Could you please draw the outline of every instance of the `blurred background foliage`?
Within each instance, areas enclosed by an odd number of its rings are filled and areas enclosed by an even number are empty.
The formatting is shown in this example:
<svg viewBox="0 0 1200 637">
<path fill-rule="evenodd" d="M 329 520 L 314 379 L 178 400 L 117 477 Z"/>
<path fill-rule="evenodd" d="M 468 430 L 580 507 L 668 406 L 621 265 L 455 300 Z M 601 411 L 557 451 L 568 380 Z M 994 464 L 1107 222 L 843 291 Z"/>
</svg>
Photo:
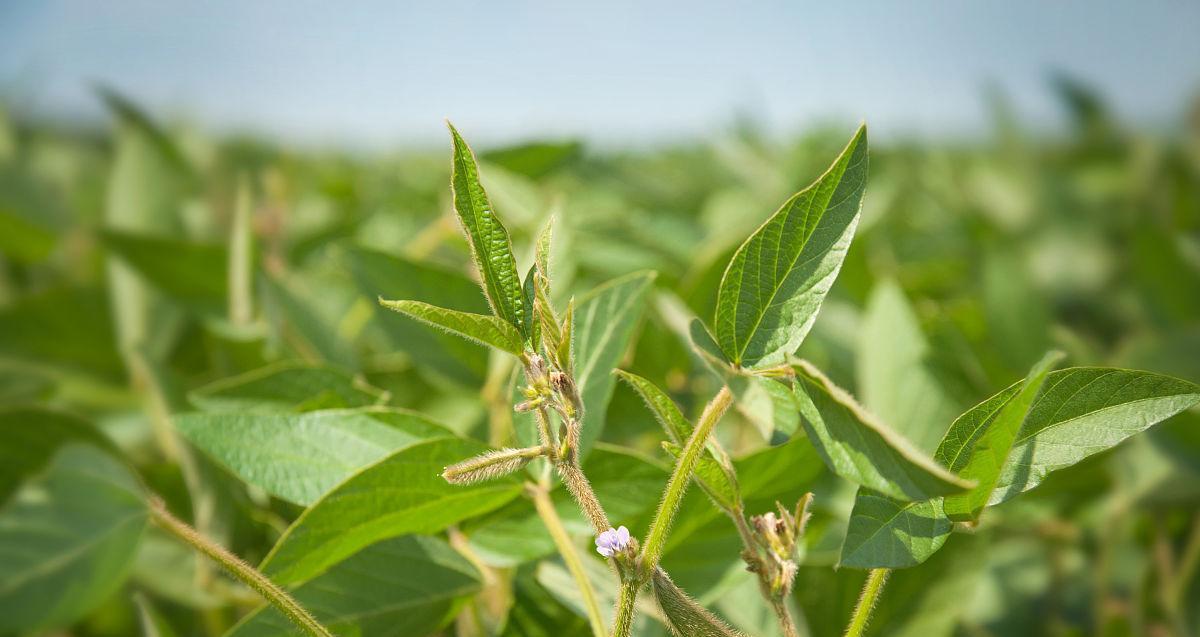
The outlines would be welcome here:
<svg viewBox="0 0 1200 637">
<path fill-rule="evenodd" d="M 448 147 L 367 154 L 299 150 L 246 137 L 214 138 L 186 124 L 159 122 L 116 94 L 103 92 L 112 126 L 94 131 L 0 116 L 0 405 L 45 405 L 90 419 L 172 508 L 255 564 L 302 509 L 245 484 L 175 434 L 174 414 L 223 408 L 298 411 L 383 404 L 417 410 L 464 436 L 504 443 L 509 375 L 484 349 L 445 338 L 377 306 L 376 297 L 420 299 L 464 310 L 484 310 L 450 201 Z M 886 418 L 923 417 L 943 422 L 1017 379 L 1051 346 L 1067 351 L 1069 364 L 1136 367 L 1200 382 L 1200 104 L 1166 136 L 1129 131 L 1086 86 L 1062 78 L 1054 85 L 1075 126 L 1068 134 L 1025 130 L 999 94 L 992 97 L 993 128 L 981 138 L 958 141 L 893 140 L 873 145 L 863 220 L 839 278 L 801 352 Z M 1200 415 L 1193 410 L 1052 478 L 1031 494 L 989 512 L 977 534 L 957 534 L 930 563 L 894 574 L 873 623 L 874 635 L 1200 635 Z M 819 127 L 794 140 L 771 139 L 748 120 L 711 139 L 626 152 L 557 139 L 480 151 L 484 181 L 527 268 L 534 234 L 551 214 L 559 215 L 553 265 L 560 302 L 620 275 L 648 269 L 658 273 L 620 366 L 661 384 L 693 416 L 717 387 L 686 347 L 686 318 L 712 315 L 718 279 L 737 244 L 792 193 L 812 181 L 840 149 L 850 126 Z M 854 490 L 827 473 L 803 438 L 779 445 L 796 427 L 795 414 L 775 412 L 769 396 L 727 419 L 718 432 L 738 458 L 752 514 L 811 489 L 818 494 L 795 599 L 811 635 L 839 635 L 865 573 L 834 567 Z M 60 615 L 72 635 L 220 635 L 259 601 L 150 527 L 127 558 L 96 563 L 94 595 Z M 504 635 L 586 635 L 587 624 L 551 543 L 526 501 L 519 500 L 450 529 L 451 544 L 468 544 L 503 582 L 445 608 L 446 634 L 472 634 L 469 617 L 505 617 Z M 693 488 L 677 524 L 664 563 L 679 584 L 751 635 L 770 635 L 776 628 L 740 562 L 735 531 Z M 661 430 L 628 386 L 614 388 L 601 440 L 638 451 L 592 455 L 590 471 L 601 495 L 636 533 L 644 530 L 665 479 Z M 263 397 L 253 379 L 279 373 L 302 374 L 313 391 Z M 587 526 L 563 497 L 560 510 L 583 541 Z M 665 634 L 647 619 L 643 634 Z"/>
</svg>

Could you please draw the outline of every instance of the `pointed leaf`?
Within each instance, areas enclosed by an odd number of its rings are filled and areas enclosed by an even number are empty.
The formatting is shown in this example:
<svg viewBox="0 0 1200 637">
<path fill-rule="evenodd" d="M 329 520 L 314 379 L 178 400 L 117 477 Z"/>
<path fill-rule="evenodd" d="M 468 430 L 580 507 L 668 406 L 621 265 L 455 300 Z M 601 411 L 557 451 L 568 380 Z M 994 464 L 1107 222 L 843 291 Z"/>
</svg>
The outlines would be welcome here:
<svg viewBox="0 0 1200 637">
<path fill-rule="evenodd" d="M 449 124 L 454 146 L 452 184 L 454 204 L 460 222 L 467 235 L 472 254 L 481 276 L 484 292 L 495 314 L 524 333 L 524 297 L 508 232 L 496 214 L 480 181 L 478 167 L 473 152 L 454 127 Z"/>
<path fill-rule="evenodd" d="M 524 350 L 521 335 L 514 326 L 498 317 L 457 311 L 439 307 L 418 301 L 404 300 L 393 301 L 380 299 L 380 304 L 384 307 L 411 317 L 422 322 L 450 333 L 481 344 L 488 345 L 519 356 Z"/>
<path fill-rule="evenodd" d="M 323 572 L 294 589 L 293 594 L 297 601 L 336 634 L 381 637 L 392 635 L 427 635 L 435 632 L 449 621 L 461 603 L 480 589 L 480 576 L 476 568 L 440 539 L 420 536 L 406 536 L 379 542 L 331 566 Z M 228 633 L 226 637 L 283 637 L 297 634 L 295 626 L 272 606 L 266 606 L 246 617 Z"/>
<path fill-rule="evenodd" d="M 1053 366 L 1062 358 L 1062 353 L 1052 352 L 1035 365 L 1024 380 L 1018 393 L 1001 408 L 998 414 L 982 431 L 972 432 L 971 436 L 976 442 L 954 458 L 954 465 L 962 465 L 961 469 L 952 468 L 960 477 L 976 481 L 977 485 L 965 494 L 947 496 L 944 503 L 945 512 L 951 519 L 963 521 L 977 519 L 989 500 L 1018 435 L 1034 401 Z"/>
<path fill-rule="evenodd" d="M 247 413 L 193 413 L 174 417 L 175 425 L 186 438 L 243 480 L 277 497 L 302 505 L 309 505 L 350 475 L 400 449 L 429 439 L 451 436 L 449 431 L 419 415 L 407 411 L 372 408 L 359 410 L 330 410 L 291 414 Z"/>
<path fill-rule="evenodd" d="M 803 361 L 795 367 L 797 376 L 794 388 L 806 432 L 829 468 L 843 478 L 900 500 L 917 501 L 960 492 L 973 486 L 971 482 L 962 480 L 922 454 L 908 442 L 858 405 L 849 394 L 836 386 L 810 364 Z"/>
<path fill-rule="evenodd" d="M 683 415 L 673 400 L 664 392 L 650 381 L 642 377 L 619 369 L 614 372 L 623 380 L 627 382 L 642 399 L 665 431 L 670 441 L 677 445 L 683 444 L 691 435 L 693 427 Z"/>
<path fill-rule="evenodd" d="M 262 570 L 278 582 L 287 584 L 308 579 L 329 566 L 382 539 L 413 533 L 432 534 L 462 520 L 496 509 L 517 496 L 521 489 L 521 482 L 513 475 L 474 485 L 451 485 L 440 476 L 444 468 L 466 458 L 483 453 L 488 448 L 477 442 L 456 438 L 442 438 L 414 445 L 391 455 L 351 476 L 310 507 L 289 527 L 262 564 Z"/>
<path fill-rule="evenodd" d="M 863 125 L 824 175 L 783 204 L 735 253 L 724 274 L 718 293 L 715 323 L 717 339 L 726 356 L 738 366 L 754 368 L 780 364 L 797 349 L 814 322 L 821 303 L 837 275 L 856 227 L 867 177 L 867 148 L 866 129 Z"/>
</svg>

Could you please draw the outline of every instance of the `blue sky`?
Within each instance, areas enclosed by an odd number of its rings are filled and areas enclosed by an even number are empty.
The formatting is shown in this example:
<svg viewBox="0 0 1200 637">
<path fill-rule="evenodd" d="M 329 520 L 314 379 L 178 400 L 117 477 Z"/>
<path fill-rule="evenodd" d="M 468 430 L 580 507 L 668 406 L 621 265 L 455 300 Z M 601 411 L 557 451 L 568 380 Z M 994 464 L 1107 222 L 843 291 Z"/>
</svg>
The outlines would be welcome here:
<svg viewBox="0 0 1200 637">
<path fill-rule="evenodd" d="M 1023 118 L 1036 126 L 1053 126 L 1062 119 L 1046 79 L 1056 69 L 1090 82 L 1127 120 L 1149 126 L 1170 125 L 1200 88 L 1200 3 L 1188 1 L 912 2 L 661 2 L 610 0 L 597 7 L 561 2 L 284 2 L 121 0 L 102 2 L 49 0 L 0 4 L 0 92 L 23 109 L 57 117 L 103 117 L 90 84 L 107 82 L 162 116 L 184 116 L 214 130 L 253 130 L 301 141 L 379 146 L 442 139 L 442 118 L 449 117 L 474 138 L 501 140 L 576 134 L 602 143 L 624 144 L 719 132 L 741 112 L 784 134 L 821 120 L 870 121 L 876 136 L 968 134 L 986 129 L 985 87 L 993 83 L 1009 94 Z"/>
</svg>

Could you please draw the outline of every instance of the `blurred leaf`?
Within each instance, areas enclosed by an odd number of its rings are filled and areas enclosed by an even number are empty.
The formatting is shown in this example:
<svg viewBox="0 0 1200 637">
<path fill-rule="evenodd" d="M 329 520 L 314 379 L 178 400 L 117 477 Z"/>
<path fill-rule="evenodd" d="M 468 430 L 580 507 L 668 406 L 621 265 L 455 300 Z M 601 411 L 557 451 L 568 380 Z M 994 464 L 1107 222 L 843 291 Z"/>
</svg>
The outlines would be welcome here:
<svg viewBox="0 0 1200 637">
<path fill-rule="evenodd" d="M 525 334 L 528 328 L 524 323 L 523 298 L 520 278 L 517 271 L 510 238 L 503 224 L 497 216 L 479 180 L 479 173 L 473 152 L 451 124 L 450 131 L 453 139 L 454 151 L 452 183 L 455 207 L 460 222 L 468 237 L 474 259 L 483 283 L 483 289 L 495 314 Z"/>
<path fill-rule="evenodd" d="M 227 302 L 228 258 L 226 250 L 222 245 L 200 243 L 107 230 L 103 234 L 104 243 L 145 280 L 171 298 L 189 307 L 215 314 L 223 313 Z"/>
<path fill-rule="evenodd" d="M 866 129 L 863 125 L 827 172 L 811 185 L 790 199 L 737 250 L 723 278 L 718 295 L 715 323 L 717 338 L 722 350 L 734 364 L 751 368 L 778 365 L 797 349 L 814 322 L 821 303 L 836 277 L 856 226 L 867 175 Z"/>
<path fill-rule="evenodd" d="M 298 362 L 282 362 L 213 382 L 190 393 L 189 401 L 203 411 L 252 412 L 311 411 L 317 409 L 352 408 L 374 406 L 387 402 L 387 393 L 337 368 Z"/>
<path fill-rule="evenodd" d="M 480 590 L 480 575 L 473 566 L 441 540 L 432 537 L 406 536 L 378 542 L 340 561 L 336 561 L 293 590 L 294 598 L 337 635 L 351 631 L 362 637 L 430 634 L 446 624 L 466 598 Z M 228 633 L 226 637 L 256 637 L 302 635 L 300 631 L 274 607 L 267 606 L 246 617 Z"/>
<path fill-rule="evenodd" d="M 57 243 L 57 239 L 50 229 L 45 228 L 8 210 L 0 209 L 0 254 L 15 261 L 27 263 L 36 263 L 44 260 Z"/>
<path fill-rule="evenodd" d="M 303 505 L 312 504 L 333 487 L 360 470 L 398 450 L 428 440 L 452 435 L 448 430 L 413 412 L 375 408 L 354 410 L 331 410 L 302 413 L 200 413 L 182 414 L 174 418 L 175 427 L 190 441 L 243 480 L 285 500 Z"/>
<path fill-rule="evenodd" d="M 875 286 L 870 296 L 860 329 L 857 353 L 857 380 L 865 406 L 926 453 L 932 453 L 952 420 L 959 410 L 936 377 L 929 361 L 931 348 L 902 290 L 894 282 L 886 281 Z"/>
<path fill-rule="evenodd" d="M 27 297 L 17 304 L 0 310 L 0 355 L 38 365 L 47 365 L 81 371 L 112 381 L 124 380 L 124 366 L 113 341 L 114 330 L 110 318 L 110 308 L 103 295 L 88 289 L 59 288 Z"/>
<path fill-rule="evenodd" d="M 512 475 L 489 482 L 467 485 L 450 485 L 439 475 L 446 466 L 483 452 L 488 448 L 480 443 L 458 438 L 438 438 L 407 447 L 353 474 L 315 503 L 290 526 L 263 562 L 262 570 L 278 582 L 288 584 L 309 579 L 330 565 L 377 541 L 410 533 L 436 533 L 457 522 L 498 508 L 521 493 L 520 481 Z"/>
<path fill-rule="evenodd" d="M 491 346 L 516 355 L 521 355 L 524 351 L 521 334 L 512 325 L 495 316 L 461 312 L 411 300 L 379 300 L 383 307 L 398 312 L 423 323 L 468 340 Z"/>
<path fill-rule="evenodd" d="M 960 492 L 971 487 L 973 483 L 965 481 L 950 473 L 855 403 L 851 396 L 833 384 L 811 365 L 802 362 L 794 368 L 797 374 L 795 394 L 799 402 L 805 430 L 828 467 L 841 477 L 891 497 L 906 501 L 919 501 Z"/>
<path fill-rule="evenodd" d="M 147 511 L 138 481 L 123 463 L 98 447 L 74 442 L 59 446 L 51 458 L 44 458 L 45 472 L 25 482 L 0 512 L 0 632 L 39 632 L 69 624 L 95 608 L 122 586 L 147 519 Z"/>
<path fill-rule="evenodd" d="M 0 447 L 0 506 L 4 505 L 23 482 L 42 471 L 66 445 L 83 444 L 110 449 L 111 443 L 86 422 L 67 414 L 38 407 L 7 407 L 0 410 L 0 438 L 5 442 Z"/>
<path fill-rule="evenodd" d="M 581 143 L 576 141 L 564 142 L 535 142 L 517 145 L 491 150 L 481 155 L 484 160 L 533 179 L 540 178 L 578 158 L 582 153 L 583 147 Z"/>
</svg>

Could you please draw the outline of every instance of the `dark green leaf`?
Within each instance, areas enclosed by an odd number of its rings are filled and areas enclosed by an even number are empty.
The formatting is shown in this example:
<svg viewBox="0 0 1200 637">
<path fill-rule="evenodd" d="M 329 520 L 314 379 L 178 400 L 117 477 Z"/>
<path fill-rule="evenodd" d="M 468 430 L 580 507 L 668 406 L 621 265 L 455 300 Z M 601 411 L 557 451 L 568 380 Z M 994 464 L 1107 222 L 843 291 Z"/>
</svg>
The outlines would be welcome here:
<svg viewBox="0 0 1200 637">
<path fill-rule="evenodd" d="M 223 313 L 227 305 L 228 257 L 226 249 L 221 245 L 192 242 L 171 238 L 142 235 L 108 229 L 103 235 L 105 245 L 149 283 L 167 296 L 189 307 L 215 314 Z"/>
<path fill-rule="evenodd" d="M 922 563 L 941 548 L 950 534 L 952 525 L 944 513 L 941 498 L 915 502 L 904 502 L 859 488 L 843 545 L 840 560 L 842 566 L 856 568 L 906 568 Z"/>
</svg>

